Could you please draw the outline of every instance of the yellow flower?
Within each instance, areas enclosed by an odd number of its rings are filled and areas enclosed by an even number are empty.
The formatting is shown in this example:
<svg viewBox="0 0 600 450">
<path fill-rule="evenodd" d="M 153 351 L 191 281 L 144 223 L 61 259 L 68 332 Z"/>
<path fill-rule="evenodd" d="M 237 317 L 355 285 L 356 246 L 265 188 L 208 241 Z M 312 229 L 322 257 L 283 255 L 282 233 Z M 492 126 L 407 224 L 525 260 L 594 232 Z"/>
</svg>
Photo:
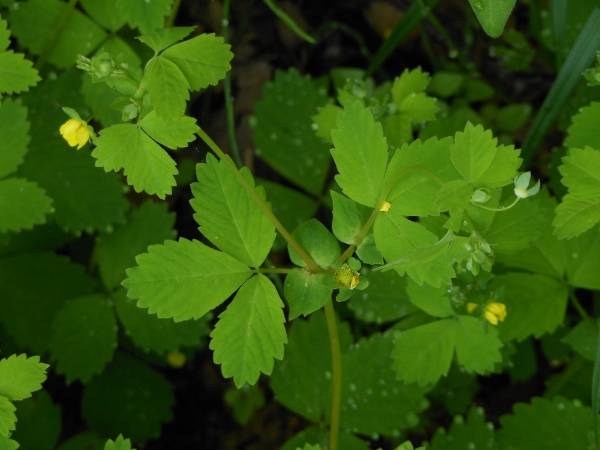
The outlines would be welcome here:
<svg viewBox="0 0 600 450">
<path fill-rule="evenodd" d="M 70 146 L 75 146 L 79 149 L 83 146 L 89 141 L 90 137 L 90 132 L 85 121 L 78 119 L 71 118 L 60 127 L 60 133 Z"/>
<path fill-rule="evenodd" d="M 391 205 L 389 202 L 386 201 L 385 200 L 380 209 L 381 212 L 386 212 L 390 209 Z"/>
<path fill-rule="evenodd" d="M 475 303 L 469 302 L 468 304 L 467 302 L 466 308 L 469 314 L 473 313 L 473 312 L 479 305 Z"/>
<path fill-rule="evenodd" d="M 495 325 L 504 320 L 507 314 L 505 304 L 497 302 L 493 302 L 486 306 L 484 313 L 485 318 L 492 324 Z"/>
</svg>

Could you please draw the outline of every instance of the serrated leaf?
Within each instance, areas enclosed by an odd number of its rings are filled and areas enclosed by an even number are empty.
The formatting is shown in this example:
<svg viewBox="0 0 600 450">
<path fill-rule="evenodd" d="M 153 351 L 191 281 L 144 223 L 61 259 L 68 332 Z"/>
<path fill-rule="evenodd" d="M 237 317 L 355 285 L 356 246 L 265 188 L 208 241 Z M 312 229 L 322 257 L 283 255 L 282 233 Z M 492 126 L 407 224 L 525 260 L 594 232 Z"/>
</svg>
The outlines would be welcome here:
<svg viewBox="0 0 600 450">
<path fill-rule="evenodd" d="M 131 441 L 129 439 L 125 439 L 122 435 L 119 435 L 115 441 L 109 439 L 106 443 L 104 450 L 135 450 L 137 449 L 132 449 L 131 445 Z"/>
<path fill-rule="evenodd" d="M 441 318 L 456 315 L 450 304 L 447 287 L 434 288 L 434 287 L 425 285 L 421 286 L 411 280 L 407 280 L 406 291 L 409 297 L 411 303 L 432 316 Z"/>
<path fill-rule="evenodd" d="M 165 17 L 169 15 L 171 11 L 171 6 L 174 0 L 154 0 L 150 2 L 141 2 L 137 0 L 117 0 L 118 11 L 125 17 L 132 28 L 138 28 L 142 34 L 146 34 L 164 26 Z"/>
<path fill-rule="evenodd" d="M 136 38 L 149 46 L 157 53 L 171 45 L 185 38 L 197 28 L 195 27 L 172 27 L 168 28 L 164 28 Z"/>
<path fill-rule="evenodd" d="M 494 427 L 489 422 L 485 423 L 485 415 L 483 409 L 474 407 L 469 411 L 466 422 L 461 415 L 455 417 L 448 433 L 442 429 L 437 431 L 426 450 L 445 450 L 451 448 L 469 449 L 469 447 L 482 448 L 490 450 L 494 450 L 498 449 L 498 444 L 495 438 Z"/>
<path fill-rule="evenodd" d="M 293 231 L 292 236 L 298 243 L 308 254 L 319 267 L 326 269 L 330 267 L 337 259 L 341 254 L 338 241 L 324 225 L 316 219 L 309 219 Z M 301 267 L 305 267 L 306 263 L 302 260 L 297 252 L 288 244 L 288 251 L 291 259 L 294 264 Z"/>
<path fill-rule="evenodd" d="M 597 125 L 597 119 L 600 114 L 600 102 L 592 102 L 587 106 L 582 107 L 578 113 L 572 116 L 572 122 L 567 131 L 567 136 L 563 144 L 570 148 L 576 148 L 580 149 L 589 146 L 600 151 L 600 134 Z"/>
<path fill-rule="evenodd" d="M 0 181 L 0 209 L 4 213 L 0 217 L 0 232 L 13 231 L 19 231 L 22 229 L 30 229 L 37 224 L 42 224 L 46 222 L 46 215 L 52 212 L 52 199 L 47 196 L 45 190 L 38 187 L 36 183 L 28 181 L 22 178 L 11 178 Z"/>
<path fill-rule="evenodd" d="M 191 241 L 181 238 L 179 242 L 167 241 L 162 245 L 153 245 L 148 248 L 148 252 L 137 257 L 138 266 L 127 270 L 127 278 L 122 284 L 129 289 L 128 294 L 130 298 L 139 299 L 138 306 L 142 308 L 149 308 L 149 313 L 157 314 L 159 318 L 172 318 L 176 321 L 200 318 L 225 300 L 252 274 L 248 267 L 226 254 L 212 249 L 197 241 Z"/>
<path fill-rule="evenodd" d="M 105 28 L 114 33 L 124 26 L 127 21 L 126 16 L 117 7 L 119 0 L 81 0 L 81 4 L 90 17 Z"/>
<path fill-rule="evenodd" d="M 156 115 L 166 122 L 175 121 L 183 116 L 189 99 L 188 82 L 181 71 L 178 66 L 169 60 L 157 55 L 148 64 L 145 69 L 145 79 L 147 80 L 148 90 L 150 97 L 150 102 L 154 106 Z"/>
<path fill-rule="evenodd" d="M 95 257 L 98 263 L 101 278 L 106 288 L 112 290 L 120 284 L 126 277 L 125 270 L 135 264 L 135 257 L 139 254 L 147 251 L 149 245 L 161 243 L 166 240 L 175 238 L 176 233 L 173 229 L 175 221 L 175 215 L 169 212 L 165 203 L 158 204 L 146 201 L 139 209 L 135 209 L 131 212 L 125 225 L 119 225 L 111 232 L 100 232 L 96 239 Z"/>
<path fill-rule="evenodd" d="M 456 347 L 456 354 L 458 362 L 468 371 L 483 374 L 490 372 L 494 369 L 494 365 L 502 360 L 500 350 L 502 343 L 498 337 L 498 332 L 495 327 L 474 317 L 460 315 L 456 323 L 456 333 L 455 337 Z"/>
<path fill-rule="evenodd" d="M 15 429 L 15 425 L 17 418 L 14 412 L 16 408 L 9 400 L 9 399 L 3 396 L 0 396 L 0 439 L 9 437 L 9 433 Z M 1 444 L 0 448 L 2 448 Z"/>
<path fill-rule="evenodd" d="M 187 80 L 191 89 L 196 91 L 218 83 L 231 68 L 230 62 L 234 55 L 230 51 L 230 45 L 224 43 L 224 39 L 213 34 L 203 34 L 173 46 L 164 51 L 161 56 L 173 62 L 181 71 Z"/>
<path fill-rule="evenodd" d="M 248 266 L 258 267 L 262 264 L 269 252 L 275 238 L 275 228 L 266 215 L 236 177 L 224 161 L 219 161 L 213 156 L 209 154 L 206 159 L 206 163 L 198 164 L 196 168 L 198 181 L 191 186 L 194 197 L 190 202 L 195 211 L 194 217 L 202 234 L 221 250 L 231 255 Z M 248 169 L 242 169 L 242 173 L 253 187 L 254 182 Z M 264 191 L 260 188 L 255 188 L 264 201 Z"/>
<path fill-rule="evenodd" d="M 600 220 L 600 197 L 583 198 L 567 194 L 563 198 L 561 203 L 557 206 L 555 218 L 553 224 L 556 228 L 556 234 L 558 239 L 570 239 L 580 235 L 596 225 Z"/>
<path fill-rule="evenodd" d="M 400 115 L 409 119 L 411 123 L 419 123 L 434 120 L 439 109 L 436 103 L 436 99 L 428 96 L 424 93 L 412 94 L 405 98 L 398 107 Z"/>
<path fill-rule="evenodd" d="M 0 18 L 0 52 L 4 52 L 9 47 L 10 43 L 10 32 L 8 29 L 8 25 L 6 21 Z"/>
<path fill-rule="evenodd" d="M 49 450 L 54 450 L 61 433 L 61 410 L 59 406 L 54 404 L 50 396 L 46 391 L 42 390 L 32 397 L 20 402 L 17 411 L 17 426 L 11 437 L 21 444 L 23 449 Z"/>
<path fill-rule="evenodd" d="M 96 141 L 97 146 L 92 153 L 93 157 L 97 158 L 96 166 L 103 167 L 105 171 L 118 171 L 123 168 L 128 182 L 138 192 L 145 191 L 149 194 L 155 194 L 162 199 L 171 194 L 172 186 L 176 185 L 174 176 L 178 173 L 172 158 L 137 126 L 132 124 L 118 124 L 102 130 Z"/>
<path fill-rule="evenodd" d="M 461 229 L 464 212 L 469 204 L 475 189 L 467 180 L 454 180 L 445 184 L 438 192 L 436 202 L 439 205 L 440 211 L 450 211 L 451 218 L 443 226 L 457 233 Z"/>
<path fill-rule="evenodd" d="M 177 119 L 166 122 L 158 117 L 156 111 L 150 111 L 139 123 L 143 130 L 153 139 L 159 143 L 173 150 L 185 147 L 196 138 L 195 134 L 199 129 L 194 118 L 187 116 L 182 116 Z"/>
<path fill-rule="evenodd" d="M 87 383 L 94 375 L 101 373 L 106 365 L 112 358 L 117 345 L 117 325 L 113 309 L 104 295 L 91 295 L 70 300 L 56 316 L 52 325 L 54 332 L 50 341 L 51 352 L 56 362 L 56 372 L 66 375 L 67 383 L 77 380 Z"/>
<path fill-rule="evenodd" d="M 157 438 L 160 434 L 161 424 L 172 419 L 171 408 L 174 402 L 174 397 L 168 382 L 163 376 L 137 359 L 117 353 L 112 363 L 106 368 L 102 374 L 92 379 L 85 387 L 82 404 L 82 415 L 90 427 L 103 435 L 115 435 L 122 433 L 130 437 L 133 442 L 142 445 L 150 438 Z"/>
<path fill-rule="evenodd" d="M 20 53 L 15 54 L 12 50 L 0 54 L 0 93 L 5 93 L 9 94 L 25 92 L 29 90 L 29 87 L 34 86 L 41 80 L 36 69 L 34 69 L 31 61 L 24 59 L 24 55 Z"/>
<path fill-rule="evenodd" d="M 399 108 L 403 101 L 413 93 L 419 93 L 424 91 L 429 83 L 429 78 L 428 73 L 422 71 L 420 67 L 412 70 L 405 69 L 400 77 L 395 78 L 391 91 L 393 100 L 397 107 Z"/>
<path fill-rule="evenodd" d="M 70 262 L 68 258 L 50 253 L 30 252 L 11 256 L 0 258 L 0 284 L 3 288 L 3 296 L 0 305 L 0 319 L 3 323 L 4 330 L 23 348 L 31 348 L 36 354 L 45 355 L 51 334 L 51 325 L 54 318 L 67 300 L 92 293 L 95 285 L 94 280 L 85 274 L 84 267 Z"/>
<path fill-rule="evenodd" d="M 30 0 L 22 4 L 11 13 L 11 28 L 14 35 L 19 41 L 20 45 L 25 46 L 33 55 L 41 55 L 47 43 L 55 32 L 55 27 L 68 4 L 57 0 Z M 62 69 L 75 65 L 78 53 L 87 56 L 102 42 L 107 38 L 105 31 L 80 11 L 74 9 L 69 14 L 62 30 L 55 38 L 54 44 L 48 55 L 48 61 Z"/>
<path fill-rule="evenodd" d="M 0 396 L 6 397 L 9 400 L 22 400 L 31 396 L 31 393 L 37 391 L 42 388 L 41 384 L 46 380 L 46 369 L 50 366 L 40 362 L 40 356 L 33 356 L 28 358 L 24 353 L 20 355 L 13 355 L 8 358 L 0 359 Z"/>
<path fill-rule="evenodd" d="M 136 306 L 136 301 L 127 297 L 124 290 L 120 289 L 113 296 L 117 316 L 131 339 L 144 350 L 151 350 L 159 354 L 176 350 L 183 346 L 193 346 L 198 344 L 203 336 L 207 336 L 209 332 L 209 324 L 212 314 L 207 314 L 200 319 L 175 322 L 171 319 L 161 319 L 145 310 Z"/>
<path fill-rule="evenodd" d="M 15 441 L 11 439 L 1 436 L 0 437 L 0 450 L 14 450 L 18 449 L 20 445 Z"/>
<path fill-rule="evenodd" d="M 0 155 L 0 178 L 4 177 L 14 172 L 23 161 L 23 157 L 27 153 L 27 149 L 30 139 L 28 134 L 30 125 L 27 119 L 27 109 L 21 106 L 21 102 L 7 99 L 0 105 L 0 141 L 4 147 Z"/>
<path fill-rule="evenodd" d="M 290 308 L 288 320 L 292 320 L 302 314 L 306 316 L 315 311 L 323 307 L 331 298 L 333 290 L 323 285 L 325 274 L 314 274 L 304 269 L 294 268 L 286 275 L 284 286 L 284 294 Z"/>
<path fill-rule="evenodd" d="M 514 7 L 516 0 L 469 0 L 477 18 L 485 32 L 492 38 L 497 38 L 502 34 L 505 25 Z"/>
<path fill-rule="evenodd" d="M 578 148 L 574 148 L 570 149 L 569 154 L 563 158 L 563 165 L 559 167 L 559 171 L 563 177 L 560 181 L 569 188 L 569 193 L 575 196 L 587 198 L 592 197 L 596 198 L 600 196 L 600 151 L 586 145 L 582 150 Z"/>
<path fill-rule="evenodd" d="M 383 189 L 383 180 L 386 170 L 388 154 L 386 141 L 380 124 L 375 122 L 371 111 L 359 102 L 353 102 L 341 111 L 337 119 L 337 129 L 331 131 L 334 147 L 331 152 L 336 164 L 339 175 L 335 176 L 336 181 L 346 195 L 361 204 L 371 207 L 376 206 Z"/>
<path fill-rule="evenodd" d="M 320 196 L 329 171 L 330 159 L 329 150 L 330 146 L 314 135 L 311 118 L 316 113 L 318 108 L 327 102 L 327 97 L 310 78 L 302 76 L 297 70 L 293 69 L 288 72 L 277 71 L 273 82 L 266 83 L 263 87 L 263 98 L 256 103 L 253 141 L 257 149 L 256 153 L 275 170 L 286 178 L 309 193 Z"/>
<path fill-rule="evenodd" d="M 497 436 L 502 448 L 510 448 L 516 450 L 575 450 L 588 448 L 588 434 L 593 434 L 593 414 L 591 408 L 582 405 L 577 401 L 572 402 L 564 398 L 557 396 L 553 400 L 542 398 L 533 398 L 530 404 L 516 403 L 513 407 L 513 414 L 500 417 L 501 428 L 497 431 Z"/>
<path fill-rule="evenodd" d="M 283 359 L 283 345 L 288 342 L 284 325 L 285 320 L 282 310 L 284 306 L 274 285 L 263 274 L 259 274 L 244 283 L 229 306 L 220 316 L 215 328 L 211 334 L 210 348 L 214 351 L 214 362 L 222 365 L 222 372 L 225 377 L 233 377 L 236 387 L 240 388 L 246 383 L 255 384 L 261 372 L 270 375 L 273 369 L 274 359 Z"/>
<path fill-rule="evenodd" d="M 308 443 L 316 443 L 313 445 L 321 445 L 321 448 L 328 448 L 330 441 L 330 434 L 328 430 L 320 428 L 316 426 L 309 426 L 288 440 L 279 450 L 297 450 L 297 448 Z M 338 444 L 340 449 L 349 450 L 369 450 L 370 448 L 367 443 L 349 432 L 340 432 L 339 435 Z"/>
<path fill-rule="evenodd" d="M 576 287 L 596 290 L 600 289 L 600 278 L 597 276 L 600 265 L 600 235 L 597 229 L 592 229 L 574 238 L 566 241 L 566 246 L 567 250 L 566 254 L 567 258 L 566 271 L 569 284 Z"/>
</svg>

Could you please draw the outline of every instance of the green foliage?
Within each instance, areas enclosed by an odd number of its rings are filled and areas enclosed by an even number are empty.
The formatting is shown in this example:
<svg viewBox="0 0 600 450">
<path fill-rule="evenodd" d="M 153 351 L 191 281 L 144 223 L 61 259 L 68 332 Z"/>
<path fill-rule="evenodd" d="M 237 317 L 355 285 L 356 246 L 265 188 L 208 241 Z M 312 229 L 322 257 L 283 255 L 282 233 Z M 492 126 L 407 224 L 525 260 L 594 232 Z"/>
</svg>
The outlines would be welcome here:
<svg viewBox="0 0 600 450">
<path fill-rule="evenodd" d="M 54 450 L 61 433 L 61 411 L 60 407 L 54 404 L 50 396 L 46 391 L 42 390 L 18 405 L 17 414 L 17 428 L 12 434 L 11 438 L 20 444 L 20 448 L 27 449 Z"/>
<path fill-rule="evenodd" d="M 31 86 L 35 86 L 40 80 L 37 70 L 32 67 L 32 63 L 28 60 L 24 59 L 25 54 L 19 53 L 15 53 L 11 50 L 7 50 L 10 43 L 10 32 L 7 28 L 7 22 L 0 17 L 0 100 L 3 93 L 11 94 L 28 91 Z"/>
<path fill-rule="evenodd" d="M 494 428 L 491 423 L 485 423 L 485 416 L 482 408 L 473 408 L 468 414 L 466 420 L 461 416 L 456 416 L 452 424 L 448 433 L 443 429 L 437 431 L 432 440 L 431 445 L 426 448 L 429 450 L 440 450 L 450 448 L 484 448 L 492 450 L 498 449 L 498 445 L 495 437 Z"/>
<path fill-rule="evenodd" d="M 469 0 L 473 10 L 485 32 L 492 37 L 498 37 L 502 34 L 505 25 L 515 5 L 516 0 Z"/>
<path fill-rule="evenodd" d="M 132 449 L 130 440 L 124 438 L 120 434 L 115 441 L 109 439 L 106 443 L 104 450 L 136 450 Z"/>
<path fill-rule="evenodd" d="M 264 406 L 265 402 L 265 398 L 261 389 L 256 385 L 251 385 L 246 384 L 240 388 L 230 388 L 225 392 L 224 397 L 225 402 L 232 407 L 235 418 L 242 425 L 246 424 L 256 410 Z"/>
<path fill-rule="evenodd" d="M 116 0 L 116 4 L 119 12 L 127 21 L 131 27 L 138 28 L 142 34 L 147 34 L 163 26 L 165 18 L 170 14 L 171 6 L 174 0 L 160 0 L 141 3 L 134 0 Z"/>
</svg>

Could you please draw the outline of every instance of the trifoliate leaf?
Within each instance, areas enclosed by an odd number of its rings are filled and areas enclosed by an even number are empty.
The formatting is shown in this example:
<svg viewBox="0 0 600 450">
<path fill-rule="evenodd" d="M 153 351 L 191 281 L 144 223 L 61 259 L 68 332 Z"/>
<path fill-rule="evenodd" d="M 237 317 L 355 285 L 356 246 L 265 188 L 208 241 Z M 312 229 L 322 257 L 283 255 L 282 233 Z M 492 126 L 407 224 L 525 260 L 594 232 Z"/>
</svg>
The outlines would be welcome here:
<svg viewBox="0 0 600 450">
<path fill-rule="evenodd" d="M 0 210 L 4 211 L 0 219 L 0 232 L 13 231 L 19 231 L 22 229 L 30 229 L 37 224 L 42 224 L 46 222 L 46 214 L 53 212 L 52 203 L 52 199 L 47 196 L 45 190 L 40 188 L 35 182 L 31 182 L 21 178 L 11 178 L 0 180 Z"/>
<path fill-rule="evenodd" d="M 158 204 L 147 201 L 140 208 L 134 210 L 130 213 L 126 225 L 117 225 L 112 232 L 100 232 L 96 239 L 96 245 L 95 256 L 98 263 L 101 278 L 106 288 L 112 290 L 120 284 L 126 277 L 125 269 L 135 265 L 135 257 L 139 254 L 147 251 L 149 245 L 161 243 L 168 239 L 173 239 L 177 233 L 173 230 L 175 215 L 167 211 L 167 204 L 163 203 Z"/>
<path fill-rule="evenodd" d="M 124 168 L 124 173 L 127 177 L 128 184 L 132 185 L 137 192 L 145 191 L 149 194 L 155 194 L 162 199 L 171 194 L 171 188 L 176 185 L 174 176 L 178 173 L 173 160 L 162 148 L 142 131 L 138 126 L 131 124 L 118 124 L 102 130 L 96 141 L 97 146 L 92 153 L 93 157 L 97 158 L 96 165 L 104 168 L 105 171 L 118 171 Z"/>
<path fill-rule="evenodd" d="M 119 0 L 81 0 L 82 5 L 87 14 L 99 24 L 113 33 L 114 33 L 123 27 L 127 21 L 127 17 L 117 8 Z"/>
<path fill-rule="evenodd" d="M 323 285 L 325 274 L 314 274 L 304 269 L 294 268 L 286 275 L 284 286 L 284 291 L 285 297 L 290 308 L 288 320 L 292 320 L 302 314 L 306 316 L 315 311 L 323 307 L 331 298 L 333 290 Z"/>
<path fill-rule="evenodd" d="M 492 38 L 497 38 L 502 34 L 505 25 L 514 7 L 516 0 L 469 0 L 477 18 L 485 32 Z"/>
<path fill-rule="evenodd" d="M 33 356 L 28 358 L 24 353 L 20 355 L 13 355 L 8 358 L 0 359 L 0 396 L 7 398 L 9 400 L 21 400 L 30 397 L 32 392 L 37 391 L 42 388 L 41 384 L 46 380 L 46 370 L 49 365 L 39 362 L 40 356 Z"/>
<path fill-rule="evenodd" d="M 161 56 L 173 62 L 181 71 L 187 80 L 191 90 L 197 91 L 205 88 L 211 85 L 215 85 L 224 78 L 226 74 L 231 68 L 230 62 L 234 55 L 230 51 L 230 45 L 224 43 L 224 39 L 213 34 L 203 34 L 191 39 L 172 46 L 163 52 Z"/>
<path fill-rule="evenodd" d="M 159 143 L 169 148 L 174 150 L 178 148 L 182 148 L 187 147 L 188 143 L 195 140 L 195 134 L 199 129 L 194 118 L 187 116 L 182 116 L 177 119 L 166 122 L 158 117 L 156 111 L 152 111 L 140 121 L 140 125 L 147 134 Z"/>
<path fill-rule="evenodd" d="M 168 382 L 163 376 L 138 360 L 123 354 L 117 353 L 112 363 L 106 368 L 102 374 L 93 378 L 86 386 L 82 403 L 82 414 L 89 426 L 104 435 L 115 435 L 122 433 L 128 436 L 134 443 L 142 445 L 150 438 L 155 438 L 159 436 L 162 423 L 172 420 L 171 408 L 174 402 L 174 397 Z"/>
<path fill-rule="evenodd" d="M 109 439 L 106 443 L 104 450 L 135 450 L 137 449 L 132 449 L 131 445 L 131 441 L 129 439 L 125 439 L 122 435 L 119 435 L 115 441 Z"/>
<path fill-rule="evenodd" d="M 165 19 L 170 13 L 173 0 L 154 0 L 150 2 L 140 2 L 136 0 L 117 0 L 118 10 L 122 16 L 126 18 L 129 25 L 133 28 L 138 28 L 142 34 L 146 34 L 164 26 Z"/>
<path fill-rule="evenodd" d="M 56 362 L 56 372 L 66 375 L 67 383 L 78 380 L 87 383 L 93 375 L 101 373 L 105 366 L 112 358 L 117 345 L 117 326 L 113 308 L 104 295 L 91 295 L 70 300 L 56 316 L 52 325 L 54 332 L 50 341 L 51 352 Z"/>
<path fill-rule="evenodd" d="M 13 10 L 10 17 L 12 32 L 21 45 L 29 49 L 32 54 L 41 55 L 55 31 L 56 25 L 63 14 L 65 9 L 69 7 L 65 2 L 54 0 L 30 0 L 20 5 L 18 9 Z M 85 56 L 89 54 L 102 42 L 107 38 L 106 32 L 84 14 L 74 8 L 68 15 L 62 31 L 55 36 L 55 41 L 48 55 L 48 61 L 62 69 L 74 66 L 78 53 Z"/>
<path fill-rule="evenodd" d="M 597 269 L 600 265 L 600 235 L 596 227 L 582 234 L 575 238 L 566 241 L 566 249 L 567 262 L 566 271 L 569 284 L 576 287 L 596 290 L 600 289 L 600 280 Z"/>
<path fill-rule="evenodd" d="M 9 399 L 3 396 L 0 396 L 0 439 L 9 436 L 9 433 L 15 429 L 15 425 L 17 418 L 14 412 L 16 408 L 10 401 Z M 0 449 L 3 447 L 0 443 Z"/>
<path fill-rule="evenodd" d="M 563 282 L 543 275 L 520 273 L 507 273 L 496 277 L 492 282 L 492 287 L 504 287 L 504 295 L 501 301 L 505 304 L 507 313 L 506 319 L 497 325 L 501 338 L 504 342 L 514 339 L 521 341 L 531 335 L 539 339 L 543 334 L 553 332 L 564 319 L 568 297 L 568 290 Z"/>
<path fill-rule="evenodd" d="M 187 103 L 189 99 L 188 83 L 178 66 L 169 60 L 159 56 L 150 60 L 145 70 L 145 78 L 147 81 L 151 104 L 154 106 L 156 115 L 166 122 L 175 121 L 182 117 L 185 111 Z"/>
<path fill-rule="evenodd" d="M 0 54 L 0 93 L 4 93 L 8 94 L 19 93 L 28 91 L 30 86 L 35 86 L 41 79 L 38 74 L 38 71 L 32 67 L 33 63 L 31 61 L 24 59 L 24 55 L 20 53 L 15 54 L 12 50 Z"/>
<path fill-rule="evenodd" d="M 336 181 L 346 195 L 357 202 L 366 206 L 375 207 L 383 190 L 383 181 L 386 169 L 388 156 L 387 143 L 382 131 L 381 124 L 375 122 L 371 111 L 359 102 L 354 102 L 349 105 L 337 116 L 337 129 L 332 130 L 332 138 L 335 148 L 330 151 L 336 164 L 339 175 L 335 176 Z"/>
<path fill-rule="evenodd" d="M 597 119 L 600 113 L 600 102 L 592 102 L 591 104 L 580 109 L 578 113 L 572 116 L 572 122 L 567 131 L 567 137 L 564 142 L 564 145 L 570 148 L 576 148 L 580 149 L 588 146 L 600 151 L 600 134 L 597 127 Z"/>
<path fill-rule="evenodd" d="M 282 310 L 284 306 L 274 285 L 263 274 L 257 274 L 244 284 L 228 307 L 220 316 L 215 328 L 211 334 L 210 348 L 214 351 L 214 362 L 222 365 L 222 372 L 225 377 L 233 377 L 236 387 L 240 388 L 246 383 L 255 384 L 261 372 L 270 375 L 273 369 L 274 359 L 283 359 L 283 345 L 288 342 L 284 325 L 285 320 Z"/>
<path fill-rule="evenodd" d="M 510 415 L 505 415 L 500 418 L 501 427 L 497 432 L 497 437 L 502 448 L 509 448 L 517 450 L 570 450 L 587 449 L 589 441 L 588 435 L 593 433 L 593 414 L 591 408 L 584 406 L 578 401 L 571 401 L 557 396 L 552 400 L 541 398 L 533 398 L 530 404 L 518 403 L 513 406 L 514 413 Z"/>
<path fill-rule="evenodd" d="M 194 198 L 190 203 L 195 211 L 194 217 L 199 226 L 200 232 L 216 246 L 223 251 L 249 266 L 258 267 L 262 264 L 271 249 L 275 236 L 275 230 L 274 226 L 252 196 L 236 177 L 224 161 L 218 161 L 213 155 L 207 155 L 206 162 L 196 166 L 198 182 L 191 185 Z M 242 169 L 242 174 L 250 185 L 264 201 L 264 192 L 262 188 L 254 188 L 254 182 L 250 173 L 247 169 Z"/>
<path fill-rule="evenodd" d="M 461 416 L 456 416 L 452 424 L 448 433 L 443 428 L 437 431 L 427 449 L 430 450 L 445 450 L 451 448 L 461 449 L 478 448 L 484 448 L 490 450 L 498 450 L 498 444 L 495 438 L 494 428 L 492 424 L 485 422 L 485 417 L 484 410 L 478 407 L 470 410 L 466 420 Z"/>
<path fill-rule="evenodd" d="M 200 318 L 227 299 L 251 274 L 249 268 L 227 254 L 212 249 L 197 241 L 191 241 L 181 238 L 179 242 L 167 241 L 162 245 L 153 245 L 148 248 L 148 252 L 138 256 L 136 260 L 139 266 L 127 270 L 127 278 L 122 284 L 129 289 L 128 294 L 130 298 L 139 299 L 138 306 L 142 308 L 149 308 L 149 313 L 157 314 L 159 318 L 172 318 L 176 321 Z"/>
<path fill-rule="evenodd" d="M 0 319 L 3 323 L 4 330 L 23 348 L 28 348 L 41 355 L 46 353 L 51 334 L 51 325 L 56 315 L 64 305 L 66 300 L 93 293 L 95 283 L 93 279 L 85 274 L 84 267 L 70 262 L 68 258 L 51 253 L 32 252 L 0 258 L 0 284 L 3 288 L 3 296 L 0 305 Z"/>
<path fill-rule="evenodd" d="M 324 225 L 316 219 L 311 219 L 295 229 L 292 235 L 299 245 L 304 249 L 317 265 L 323 269 L 329 268 L 338 258 L 341 254 L 338 241 Z M 305 267 L 306 263 L 302 260 L 299 254 L 288 244 L 288 249 L 290 258 L 294 264 L 301 267 Z"/>
<path fill-rule="evenodd" d="M 54 450 L 61 433 L 61 410 L 58 405 L 54 405 L 50 396 L 46 391 L 42 390 L 33 396 L 19 403 L 17 411 L 17 426 L 11 437 L 21 445 L 23 449 L 50 450 Z"/>
<path fill-rule="evenodd" d="M 318 108 L 327 102 L 326 94 L 310 78 L 302 76 L 297 70 L 293 69 L 288 72 L 277 71 L 273 82 L 266 83 L 263 87 L 263 98 L 256 103 L 253 141 L 257 149 L 256 153 L 276 171 L 307 192 L 317 196 L 321 195 L 329 171 L 330 159 L 329 151 L 330 145 L 314 135 L 311 117 L 316 113 Z"/>
<path fill-rule="evenodd" d="M 30 125 L 27 119 L 27 109 L 21 105 L 21 101 L 14 101 L 10 99 L 6 99 L 0 106 L 0 141 L 3 145 L 3 149 L 0 155 L 0 178 L 13 173 L 23 161 L 23 157 L 27 153 L 27 149 L 30 139 L 28 134 Z"/>
<path fill-rule="evenodd" d="M 196 27 L 172 27 L 168 28 L 164 28 L 136 38 L 149 46 L 157 53 L 171 45 L 183 39 L 195 30 Z"/>
</svg>

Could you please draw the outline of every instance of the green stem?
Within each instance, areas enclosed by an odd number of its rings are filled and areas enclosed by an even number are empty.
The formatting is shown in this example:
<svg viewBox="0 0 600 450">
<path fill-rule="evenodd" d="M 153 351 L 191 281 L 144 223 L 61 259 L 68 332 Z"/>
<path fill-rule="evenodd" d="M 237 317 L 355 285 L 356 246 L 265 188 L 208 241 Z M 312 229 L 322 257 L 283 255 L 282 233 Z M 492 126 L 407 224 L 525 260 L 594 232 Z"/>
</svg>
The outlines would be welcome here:
<svg viewBox="0 0 600 450">
<path fill-rule="evenodd" d="M 165 28 L 168 28 L 173 26 L 175 20 L 179 10 L 181 2 L 181 0 L 174 0 L 174 2 L 171 9 L 171 13 L 166 22 L 165 23 Z"/>
<path fill-rule="evenodd" d="M 227 127 L 227 132 L 232 156 L 238 169 L 242 167 L 243 163 L 237 142 L 235 132 L 235 123 L 232 90 L 231 72 L 229 71 L 225 74 L 224 85 L 224 90 L 226 111 Z M 228 44 L 228 36 L 229 14 L 231 0 L 224 0 L 223 7 L 221 25 L 221 33 L 225 44 Z"/>
<path fill-rule="evenodd" d="M 470 203 L 482 209 L 483 209 L 496 212 L 500 212 L 505 211 L 515 206 L 520 199 L 520 197 L 516 197 L 514 202 L 507 206 L 506 207 L 492 208 L 484 206 L 476 202 L 471 201 Z"/>
<path fill-rule="evenodd" d="M 76 6 L 79 0 L 70 0 L 68 4 L 64 8 L 54 28 L 51 32 L 36 62 L 34 67 L 39 70 L 44 65 L 46 60 L 54 47 L 58 38 L 66 25 L 68 20 Z"/>
<path fill-rule="evenodd" d="M 268 205 L 262 199 L 244 176 L 240 172 L 231 158 L 227 156 L 213 140 L 200 128 L 197 133 L 198 135 L 209 147 L 227 166 L 231 170 L 238 180 L 260 207 L 282 236 L 288 243 L 298 254 L 307 265 L 310 271 L 314 273 L 322 273 L 323 271 L 306 252 L 291 235 L 272 212 Z"/>
<path fill-rule="evenodd" d="M 314 38 L 306 32 L 295 23 L 292 18 L 287 15 L 276 3 L 274 0 L 263 0 L 264 2 L 279 19 L 283 22 L 295 33 L 300 37 L 306 41 L 312 44 L 316 42 Z"/>
<path fill-rule="evenodd" d="M 582 306 L 575 295 L 573 290 L 571 288 L 569 291 L 569 297 L 573 305 L 582 318 L 585 319 L 589 318 L 589 315 Z"/>
<path fill-rule="evenodd" d="M 330 431 L 330 450 L 337 450 L 338 446 L 341 394 L 342 370 L 340 345 L 333 304 L 331 298 L 324 307 L 331 349 L 332 365 L 332 401 Z"/>
</svg>

